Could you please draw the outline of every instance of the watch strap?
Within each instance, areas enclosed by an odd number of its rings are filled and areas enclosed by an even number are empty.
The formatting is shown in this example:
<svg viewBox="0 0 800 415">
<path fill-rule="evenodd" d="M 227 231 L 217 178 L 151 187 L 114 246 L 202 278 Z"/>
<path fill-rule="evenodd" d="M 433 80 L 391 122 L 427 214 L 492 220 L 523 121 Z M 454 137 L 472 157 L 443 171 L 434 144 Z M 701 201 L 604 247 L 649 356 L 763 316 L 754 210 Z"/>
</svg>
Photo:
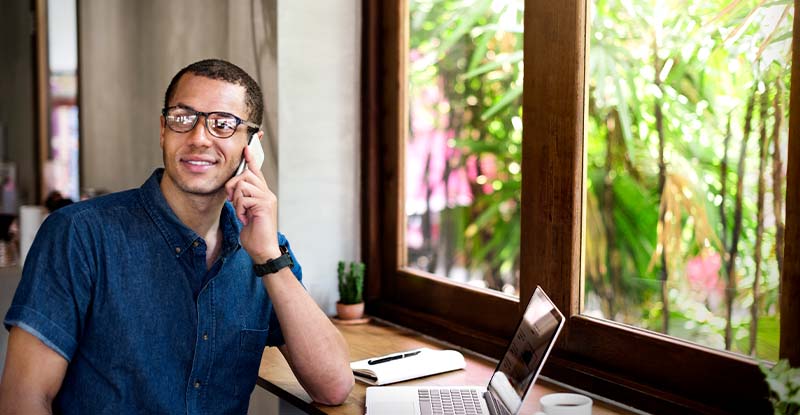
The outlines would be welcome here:
<svg viewBox="0 0 800 415">
<path fill-rule="evenodd" d="M 255 274 L 259 277 L 269 274 L 273 274 L 286 267 L 293 267 L 294 264 L 290 254 L 284 246 L 281 246 L 282 255 L 276 258 L 269 260 L 262 264 L 254 264 L 253 267 Z"/>
</svg>

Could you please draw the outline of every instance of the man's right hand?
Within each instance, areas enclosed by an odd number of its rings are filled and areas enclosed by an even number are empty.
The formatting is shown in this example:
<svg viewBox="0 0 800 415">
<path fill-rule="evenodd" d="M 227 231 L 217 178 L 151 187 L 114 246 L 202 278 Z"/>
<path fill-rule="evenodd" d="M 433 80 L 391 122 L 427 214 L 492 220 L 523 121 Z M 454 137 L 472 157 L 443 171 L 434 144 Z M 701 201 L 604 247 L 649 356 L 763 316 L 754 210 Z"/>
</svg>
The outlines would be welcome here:
<svg viewBox="0 0 800 415">
<path fill-rule="evenodd" d="M 9 334 L 8 347 L 4 370 L 0 382 L 0 414 L 6 415 L 19 414 L 52 414 L 52 401 L 60 389 L 68 364 L 67 360 L 33 335 L 18 327 L 12 327 Z"/>
</svg>

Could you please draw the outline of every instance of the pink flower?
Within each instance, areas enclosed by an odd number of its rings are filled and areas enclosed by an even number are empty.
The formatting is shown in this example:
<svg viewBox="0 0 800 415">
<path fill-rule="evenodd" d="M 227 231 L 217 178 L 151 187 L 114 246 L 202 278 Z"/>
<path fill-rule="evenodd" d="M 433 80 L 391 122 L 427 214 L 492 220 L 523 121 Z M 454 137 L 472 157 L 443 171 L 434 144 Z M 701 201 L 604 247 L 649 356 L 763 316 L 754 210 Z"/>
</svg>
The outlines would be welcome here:
<svg viewBox="0 0 800 415">
<path fill-rule="evenodd" d="M 472 204 L 473 196 L 470 186 L 470 179 L 465 166 L 459 165 L 461 154 L 459 150 L 449 146 L 448 142 L 454 138 L 455 132 L 449 125 L 448 114 L 439 109 L 440 105 L 448 104 L 439 85 L 418 90 L 411 96 L 412 104 L 410 109 L 411 123 L 411 136 L 406 146 L 406 215 L 423 214 L 429 209 L 433 212 L 439 212 L 447 208 Z"/>
<path fill-rule="evenodd" d="M 686 274 L 691 286 L 695 289 L 710 293 L 718 287 L 719 277 L 719 271 L 721 267 L 721 258 L 719 254 L 715 252 L 709 253 L 702 253 L 698 256 L 689 260 L 686 266 Z"/>
</svg>

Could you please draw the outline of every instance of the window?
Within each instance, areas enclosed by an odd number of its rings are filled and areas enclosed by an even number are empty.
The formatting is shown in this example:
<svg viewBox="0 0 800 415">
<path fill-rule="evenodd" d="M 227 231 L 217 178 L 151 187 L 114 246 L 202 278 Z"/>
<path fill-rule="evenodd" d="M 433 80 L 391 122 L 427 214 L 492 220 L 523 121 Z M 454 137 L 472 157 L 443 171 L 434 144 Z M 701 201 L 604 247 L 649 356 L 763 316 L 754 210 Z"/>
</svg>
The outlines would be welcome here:
<svg viewBox="0 0 800 415">
<path fill-rule="evenodd" d="M 569 319 L 557 349 L 544 371 L 552 377 L 646 410 L 657 412 L 720 411 L 763 411 L 766 393 L 759 370 L 752 360 L 583 313 L 588 285 L 582 279 L 588 236 L 583 234 L 585 216 L 591 210 L 584 168 L 591 125 L 586 98 L 592 89 L 586 76 L 589 5 L 582 1 L 553 2 L 527 0 L 524 6 L 524 63 L 521 173 L 519 298 L 528 299 L 536 285 L 542 285 Z M 409 5 L 404 0 L 364 3 L 364 119 L 363 132 L 364 255 L 368 269 L 367 299 L 370 313 L 490 355 L 499 356 L 519 316 L 519 301 L 514 297 L 448 280 L 407 266 L 404 203 L 404 141 L 408 134 L 408 93 Z M 799 364 L 800 309 L 787 301 L 800 295 L 798 251 L 798 195 L 800 140 L 788 139 L 786 194 L 786 230 L 780 313 L 781 355 Z M 794 99 L 789 110 L 790 133 L 797 137 L 798 104 Z"/>
<path fill-rule="evenodd" d="M 774 361 L 778 359 L 780 266 L 783 244 L 786 162 L 791 54 L 792 5 L 788 2 L 758 3 L 699 2 L 641 1 L 632 3 L 601 1 L 591 3 L 589 28 L 586 201 L 585 295 L 582 312 L 686 339 L 706 346 Z"/>
<path fill-rule="evenodd" d="M 409 50 L 407 55 L 409 132 L 405 140 L 405 241 L 408 267 L 475 286 L 499 291 L 518 297 L 519 283 L 520 198 L 522 130 L 521 107 L 523 60 L 522 24 L 524 0 L 452 0 L 448 1 L 410 0 L 409 5 Z"/>
</svg>

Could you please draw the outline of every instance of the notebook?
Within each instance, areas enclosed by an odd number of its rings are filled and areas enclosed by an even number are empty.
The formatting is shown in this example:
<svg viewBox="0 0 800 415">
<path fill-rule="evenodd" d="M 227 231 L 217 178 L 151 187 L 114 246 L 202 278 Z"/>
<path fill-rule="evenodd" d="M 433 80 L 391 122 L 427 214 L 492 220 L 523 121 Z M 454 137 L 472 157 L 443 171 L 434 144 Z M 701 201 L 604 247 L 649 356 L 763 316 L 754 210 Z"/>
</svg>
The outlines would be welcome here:
<svg viewBox="0 0 800 415">
<path fill-rule="evenodd" d="M 383 385 L 455 370 L 463 369 L 466 365 L 463 355 L 455 350 L 434 350 L 427 348 L 420 348 L 391 354 L 384 356 L 379 356 L 353 362 L 350 365 L 356 379 L 371 385 Z"/>
<path fill-rule="evenodd" d="M 444 415 L 467 414 L 496 415 L 517 414 L 521 408 L 525 397 L 531 389 L 557 339 L 564 322 L 565 318 L 541 288 L 537 287 L 528 304 L 514 335 L 502 359 L 499 363 L 486 387 L 474 386 L 451 386 L 445 387 L 423 386 L 379 386 L 368 387 L 366 391 L 366 415 Z"/>
</svg>

